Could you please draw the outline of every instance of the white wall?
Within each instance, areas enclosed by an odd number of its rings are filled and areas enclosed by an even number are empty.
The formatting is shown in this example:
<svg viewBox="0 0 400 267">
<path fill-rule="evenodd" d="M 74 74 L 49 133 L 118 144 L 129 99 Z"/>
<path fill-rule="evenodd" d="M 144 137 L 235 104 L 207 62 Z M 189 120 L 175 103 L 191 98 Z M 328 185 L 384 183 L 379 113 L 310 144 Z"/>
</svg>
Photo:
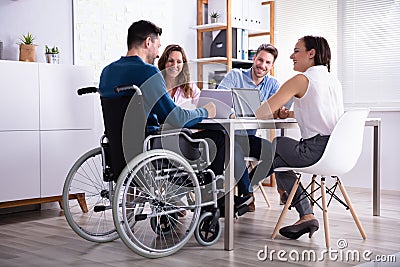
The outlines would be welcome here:
<svg viewBox="0 0 400 267">
<path fill-rule="evenodd" d="M 44 49 L 45 45 L 51 46 L 55 45 L 59 47 L 60 51 L 60 64 L 72 64 L 73 54 L 72 23 L 72 0 L 57 0 L 57 4 L 52 0 L 2 0 L 0 3 L 0 39 L 3 43 L 3 59 L 12 60 L 18 60 L 19 54 L 19 47 L 17 44 L 22 34 L 32 33 L 37 38 L 33 41 L 37 45 L 36 50 L 36 62 L 45 62 Z"/>
<path fill-rule="evenodd" d="M 189 59 L 193 59 L 196 54 L 196 31 L 190 28 L 196 24 L 196 17 L 187 15 L 196 10 L 196 1 L 178 0 L 138 0 L 132 1 L 128 0 L 98 1 L 74 0 L 74 20 L 75 64 L 93 66 L 95 73 L 95 80 L 97 81 L 102 69 L 111 62 L 126 54 L 127 48 L 126 41 L 127 31 L 132 22 L 143 19 L 151 21 L 163 29 L 160 52 L 161 53 L 167 45 L 173 43 L 182 45 L 187 52 Z"/>
<path fill-rule="evenodd" d="M 61 64 L 73 64 L 73 39 L 72 0 L 57 0 L 57 4 L 52 0 L 2 0 L 0 3 L 0 39 L 3 43 L 3 59 L 12 60 L 18 60 L 18 43 L 21 36 L 29 31 L 36 37 L 35 44 L 37 44 L 36 51 L 36 62 L 45 62 L 44 51 L 44 47 L 46 44 L 50 46 L 57 45 L 61 51 Z M 189 28 L 196 24 L 196 9 L 197 5 L 196 1 L 180 0 L 135 0 L 134 5 L 136 7 L 131 9 L 129 18 L 115 18 L 115 21 L 127 22 L 129 23 L 121 23 L 122 33 L 121 39 L 123 44 L 123 49 L 118 49 L 113 55 L 116 59 L 126 53 L 126 40 L 127 30 L 130 24 L 136 20 L 145 19 L 155 22 L 159 26 L 163 28 L 163 33 L 161 39 L 162 46 L 160 52 L 170 43 L 176 43 L 182 45 L 185 49 L 190 60 L 196 58 L 196 31 Z M 112 1 L 112 5 L 121 5 L 125 2 L 132 3 L 132 1 L 126 0 L 121 0 L 117 1 Z M 102 23 L 101 16 L 95 16 L 96 22 Z M 90 8 L 96 8 L 93 0 Z M 145 7 L 145 11 L 140 9 L 139 7 Z M 159 14 L 164 14 L 163 18 Z M 103 2 L 98 0 L 96 3 Z M 92 13 L 96 14 L 95 9 Z"/>
<path fill-rule="evenodd" d="M 398 137 L 400 117 L 400 111 L 372 111 L 369 115 L 370 118 L 381 118 L 381 155 L 380 159 L 381 165 L 381 188 L 391 190 L 400 190 L 400 180 L 398 176 L 399 153 L 400 145 L 400 140 Z M 351 186 L 368 188 L 372 188 L 372 180 L 373 134 L 372 127 L 367 127 L 364 136 L 363 150 L 356 166 L 351 172 L 344 176 L 344 183 Z M 351 130 L 349 130 L 349 135 L 351 134 Z"/>
</svg>

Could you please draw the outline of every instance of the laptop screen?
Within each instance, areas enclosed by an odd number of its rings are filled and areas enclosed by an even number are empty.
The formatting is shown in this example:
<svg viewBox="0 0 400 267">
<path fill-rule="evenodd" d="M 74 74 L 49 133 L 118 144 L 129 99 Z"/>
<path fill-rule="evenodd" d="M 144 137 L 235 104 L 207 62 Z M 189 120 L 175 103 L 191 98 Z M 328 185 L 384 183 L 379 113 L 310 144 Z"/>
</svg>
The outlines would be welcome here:
<svg viewBox="0 0 400 267">
<path fill-rule="evenodd" d="M 198 102 L 197 107 L 202 107 L 207 104 L 207 103 L 212 102 L 216 105 L 216 117 L 214 118 L 221 118 L 225 119 L 230 117 L 229 116 L 232 112 L 233 101 L 232 98 L 232 94 L 231 90 L 215 89 L 202 89 L 200 93 L 199 101 Z"/>
<path fill-rule="evenodd" d="M 255 111 L 259 108 L 261 104 L 260 100 L 259 91 L 258 89 L 233 88 L 232 89 L 233 101 L 234 109 L 236 117 L 255 117 Z"/>
</svg>

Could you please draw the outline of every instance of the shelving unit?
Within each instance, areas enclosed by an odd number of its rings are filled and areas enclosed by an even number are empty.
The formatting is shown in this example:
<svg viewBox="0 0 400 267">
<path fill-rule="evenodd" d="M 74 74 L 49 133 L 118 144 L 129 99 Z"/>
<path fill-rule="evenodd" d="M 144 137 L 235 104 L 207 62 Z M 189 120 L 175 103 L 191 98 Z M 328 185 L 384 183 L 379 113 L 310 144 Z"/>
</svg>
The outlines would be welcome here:
<svg viewBox="0 0 400 267">
<path fill-rule="evenodd" d="M 199 88 L 203 88 L 204 74 L 204 69 L 205 65 L 218 63 L 226 65 L 226 71 L 229 71 L 232 67 L 237 68 L 241 67 L 246 68 L 251 67 L 252 63 L 252 60 L 240 60 L 233 58 L 232 54 L 233 50 L 232 38 L 233 34 L 232 11 L 232 6 L 233 2 L 240 3 L 240 0 L 237 1 L 233 0 L 226 0 L 226 6 L 225 13 L 226 17 L 224 22 L 206 24 L 203 19 L 209 15 L 205 14 L 205 5 L 208 5 L 209 0 L 197 0 L 197 25 L 192 28 L 197 29 L 197 79 Z M 219 31 L 226 30 L 226 57 L 203 57 L 203 33 L 208 32 Z M 252 38 L 262 36 L 269 37 L 268 43 L 274 44 L 274 1 L 260 1 L 260 6 L 269 6 L 269 24 L 268 29 L 256 29 L 251 26 L 239 26 L 235 25 L 235 28 L 243 29 L 248 31 L 248 38 Z M 275 186 L 275 180 L 273 175 L 271 175 L 269 183 L 264 182 L 263 186 Z M 239 20 L 242 19 L 244 20 L 251 19 L 249 15 L 247 18 L 234 18 Z M 270 138 L 274 138 L 274 131 L 270 131 Z M 248 6 L 248 10 L 258 7 L 252 7 Z M 251 2 L 247 0 L 247 4 Z M 273 71 L 270 72 L 273 76 Z"/>
<path fill-rule="evenodd" d="M 206 24 L 204 21 L 205 9 L 205 5 L 208 5 L 209 0 L 197 0 L 197 25 L 192 28 L 197 29 L 197 59 L 194 61 L 197 62 L 197 79 L 199 82 L 199 87 L 203 88 L 204 74 L 204 66 L 208 64 L 220 63 L 226 65 L 226 71 L 229 71 L 233 67 L 250 67 L 252 63 L 252 60 L 235 59 L 232 55 L 232 37 L 233 33 L 232 14 L 232 8 L 233 0 L 226 0 L 226 17 L 224 22 Z M 222 30 L 226 30 L 226 57 L 204 57 L 203 44 L 204 40 L 202 35 L 207 32 L 221 31 Z M 244 26 L 239 28 L 248 31 L 248 38 L 263 36 L 269 37 L 269 43 L 274 44 L 274 1 L 260 1 L 260 6 L 269 5 L 269 29 L 257 29 Z"/>
</svg>

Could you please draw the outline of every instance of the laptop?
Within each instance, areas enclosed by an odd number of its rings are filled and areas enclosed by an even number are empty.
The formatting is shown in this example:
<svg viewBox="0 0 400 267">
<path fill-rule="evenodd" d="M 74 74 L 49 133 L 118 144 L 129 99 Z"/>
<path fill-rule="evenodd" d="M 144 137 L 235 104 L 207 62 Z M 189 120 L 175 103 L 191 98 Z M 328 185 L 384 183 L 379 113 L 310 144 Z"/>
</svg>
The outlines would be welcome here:
<svg viewBox="0 0 400 267">
<path fill-rule="evenodd" d="M 206 105 L 207 103 L 212 102 L 216 105 L 216 114 L 215 118 L 225 119 L 229 117 L 232 112 L 233 104 L 232 94 L 231 90 L 215 89 L 202 89 L 200 93 L 199 100 L 197 106 L 198 107 L 202 107 Z"/>
<path fill-rule="evenodd" d="M 255 118 L 255 114 L 256 110 L 260 107 L 261 103 L 260 98 L 260 94 L 258 89 L 235 88 L 232 88 L 233 104 L 236 118 Z"/>
</svg>

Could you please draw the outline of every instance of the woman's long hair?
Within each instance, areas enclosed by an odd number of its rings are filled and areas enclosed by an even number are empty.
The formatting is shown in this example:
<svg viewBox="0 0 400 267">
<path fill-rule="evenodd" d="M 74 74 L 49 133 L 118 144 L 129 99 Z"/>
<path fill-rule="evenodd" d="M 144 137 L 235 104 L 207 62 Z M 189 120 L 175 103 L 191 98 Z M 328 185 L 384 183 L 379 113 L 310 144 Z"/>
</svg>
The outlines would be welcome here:
<svg viewBox="0 0 400 267">
<path fill-rule="evenodd" d="M 172 44 L 167 46 L 158 61 L 158 67 L 162 73 L 162 74 L 165 80 L 166 79 L 166 75 L 165 66 L 171 53 L 171 52 L 176 51 L 180 52 L 182 54 L 183 64 L 182 71 L 178 74 L 176 87 L 180 86 L 183 90 L 185 98 L 192 98 L 193 96 L 193 91 L 190 82 L 190 74 L 189 67 L 187 62 L 188 60 L 183 48 L 181 46 L 174 44 Z"/>
</svg>

